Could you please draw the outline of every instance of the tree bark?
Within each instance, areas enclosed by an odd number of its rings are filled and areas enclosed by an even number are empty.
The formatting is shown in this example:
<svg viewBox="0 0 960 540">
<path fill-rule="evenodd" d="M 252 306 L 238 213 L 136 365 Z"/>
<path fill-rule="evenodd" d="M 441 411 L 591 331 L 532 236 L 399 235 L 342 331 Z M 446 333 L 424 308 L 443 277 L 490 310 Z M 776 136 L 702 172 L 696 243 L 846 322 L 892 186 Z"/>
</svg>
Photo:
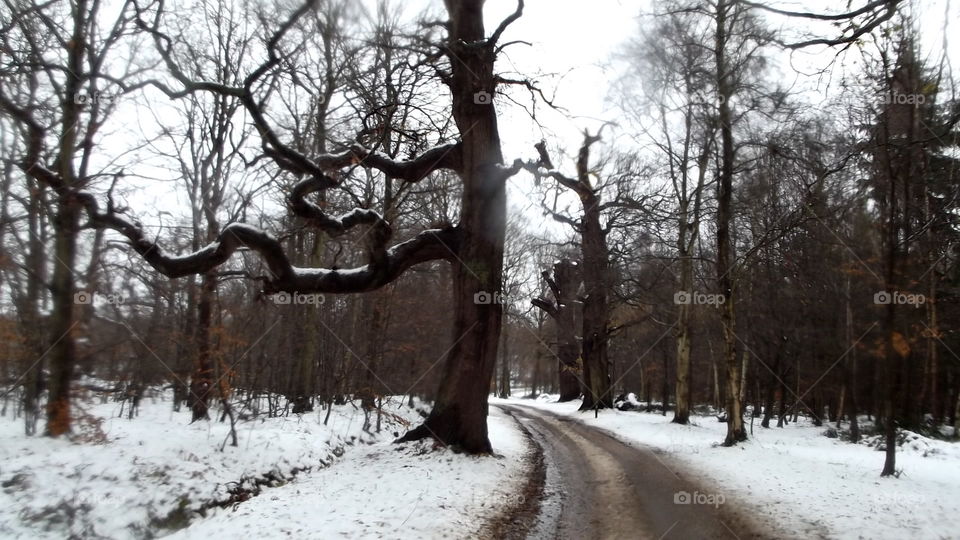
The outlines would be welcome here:
<svg viewBox="0 0 960 540">
<path fill-rule="evenodd" d="M 444 0 L 450 17 L 448 46 L 451 63 L 449 82 L 453 104 L 453 116 L 461 135 L 461 175 L 463 187 L 459 226 L 462 236 L 458 257 L 453 263 L 454 325 L 454 343 L 445 360 L 440 386 L 433 409 L 423 424 L 403 436 L 399 441 L 409 441 L 431 436 L 444 444 L 457 445 L 469 453 L 490 453 L 491 449 L 487 431 L 488 393 L 496 362 L 502 318 L 502 307 L 498 302 L 479 303 L 474 300 L 481 294 L 501 293 L 502 284 L 506 206 L 505 187 L 507 176 L 504 171 L 495 106 L 488 99 L 495 90 L 496 82 L 493 71 L 495 56 L 495 40 L 486 40 L 483 21 L 483 0 Z"/>
<path fill-rule="evenodd" d="M 724 360 L 726 367 L 726 387 L 727 431 L 724 446 L 730 446 L 747 439 L 742 417 L 742 404 L 740 400 L 740 365 L 736 354 L 735 313 L 735 303 L 733 277 L 733 259 L 730 229 L 732 218 L 732 196 L 735 152 L 730 105 L 733 89 L 726 57 L 728 11 L 734 8 L 729 0 L 718 0 L 716 10 L 715 58 L 719 104 L 719 120 L 721 136 L 721 160 L 717 199 L 717 261 L 716 265 L 718 290 L 725 300 L 720 309 L 721 324 L 723 328 Z"/>
<path fill-rule="evenodd" d="M 195 354 L 190 383 L 189 405 L 192 413 L 192 421 L 205 420 L 209 419 L 208 405 L 213 383 L 212 346 L 210 335 L 211 331 L 214 297 L 217 283 L 217 279 L 213 272 L 207 272 L 202 277 L 197 307 L 197 318 L 195 338 Z"/>
<path fill-rule="evenodd" d="M 54 253 L 57 263 L 54 267 L 51 288 L 53 310 L 51 324 L 51 337 L 54 341 L 50 349 L 51 367 L 47 413 L 47 420 L 46 434 L 53 437 L 67 434 L 70 430 L 71 420 L 70 388 L 75 366 L 76 352 L 75 338 L 73 334 L 75 323 L 75 297 L 76 291 L 73 273 L 77 252 L 77 236 L 79 229 L 79 208 L 69 200 L 64 200 L 62 196 L 58 202 L 58 211 L 53 220 L 54 238 Z"/>
<path fill-rule="evenodd" d="M 576 331 L 576 293 L 581 281 L 577 264 L 567 259 L 563 259 L 554 264 L 552 279 L 546 272 L 542 274 L 554 297 L 555 304 L 543 298 L 535 298 L 532 303 L 553 318 L 556 326 L 559 389 L 560 391 L 559 402 L 567 402 L 579 398 L 583 391 L 583 382 L 580 353 L 580 345 L 577 340 Z"/>
<path fill-rule="evenodd" d="M 510 368 L 509 349 L 509 336 L 508 331 L 509 325 L 505 325 L 502 330 L 501 337 L 502 342 L 501 361 L 501 366 L 498 390 L 498 394 L 501 399 L 509 398 L 511 394 L 510 385 L 510 376 L 511 372 Z"/>
<path fill-rule="evenodd" d="M 584 281 L 582 351 L 583 367 L 586 386 L 581 410 L 613 408 L 608 353 L 610 310 L 608 300 L 608 290 L 609 258 L 605 232 L 601 225 L 601 207 L 599 195 L 591 188 L 589 181 L 589 148 L 594 138 L 588 136 L 580 151 L 578 162 L 579 181 L 586 189 L 578 192 L 584 211 L 582 221 L 583 283 Z"/>
<path fill-rule="evenodd" d="M 676 382 L 676 407 L 672 423 L 685 424 L 689 423 L 690 407 L 690 358 L 691 350 L 689 330 L 689 318 L 690 304 L 681 304 L 679 308 L 678 329 L 676 341 L 677 351 Z M 693 287 L 687 288 L 682 285 L 680 290 L 689 291 Z M 687 269 L 682 266 L 681 275 L 685 273 Z M 687 283 L 684 275 L 680 282 Z"/>
</svg>

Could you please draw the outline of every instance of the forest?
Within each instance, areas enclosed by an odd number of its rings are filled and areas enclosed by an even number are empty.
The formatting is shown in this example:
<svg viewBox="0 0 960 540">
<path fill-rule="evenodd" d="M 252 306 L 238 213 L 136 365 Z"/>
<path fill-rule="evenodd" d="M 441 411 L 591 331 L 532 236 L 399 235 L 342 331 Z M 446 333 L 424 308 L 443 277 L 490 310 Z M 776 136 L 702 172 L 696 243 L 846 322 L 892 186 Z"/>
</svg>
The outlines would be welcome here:
<svg viewBox="0 0 960 540">
<path fill-rule="evenodd" d="M 0 516 L 0 536 L 16 537 L 42 525 L 52 537 L 152 537 L 176 530 L 194 537 L 193 516 L 230 507 L 342 456 L 290 460 L 300 446 L 269 457 L 242 448 L 252 426 L 299 426 L 307 418 L 336 455 L 356 441 L 423 453 L 451 451 L 471 467 L 490 467 L 472 456 L 514 456 L 519 470 L 474 475 L 537 476 L 524 447 L 551 455 L 519 411 L 527 401 L 590 422 L 653 421 L 665 434 L 710 428 L 702 452 L 755 451 L 767 433 L 801 429 L 845 452 L 864 449 L 863 476 L 900 481 L 911 474 L 911 445 L 923 444 L 953 458 L 941 466 L 960 479 L 960 124 L 951 24 L 959 19 L 950 1 L 864 0 L 837 3 L 730 0 L 656 0 L 599 8 L 596 20 L 579 3 L 512 0 L 4 0 L 0 6 L 0 439 L 5 455 L 77 453 L 75 466 L 87 466 L 87 449 L 112 445 L 121 419 L 146 442 L 183 436 L 206 468 L 224 452 L 249 453 L 243 481 L 226 491 L 234 470 L 224 471 L 215 494 L 176 506 L 174 493 L 141 527 L 109 529 L 98 512 L 106 497 L 69 511 L 62 504 Z M 575 537 L 571 532 L 534 535 L 512 517 L 478 535 L 491 537 Z M 586 55 L 609 22 L 611 36 L 595 43 L 593 71 L 540 43 L 564 43 Z M 24 461 L 24 471 L 0 470 L 8 497 L 43 465 Z M 281 456 L 287 461 L 275 478 L 259 475 Z M 508 514 L 532 502 L 515 496 L 503 506 Z M 429 522 L 412 537 L 442 536 Z M 946 538 L 954 533 L 920 530 L 919 537 Z M 793 530 L 789 537 L 840 537 Z"/>
</svg>

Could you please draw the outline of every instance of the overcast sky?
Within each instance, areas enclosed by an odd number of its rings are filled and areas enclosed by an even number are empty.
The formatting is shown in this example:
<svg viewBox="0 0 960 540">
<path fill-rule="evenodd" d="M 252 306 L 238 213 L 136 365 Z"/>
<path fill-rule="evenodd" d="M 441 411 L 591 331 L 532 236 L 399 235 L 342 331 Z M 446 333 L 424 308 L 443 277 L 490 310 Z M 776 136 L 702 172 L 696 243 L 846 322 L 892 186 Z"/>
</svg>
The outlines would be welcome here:
<svg viewBox="0 0 960 540">
<path fill-rule="evenodd" d="M 604 121 L 617 121 L 619 117 L 611 85 L 621 74 L 611 60 L 628 40 L 636 36 L 657 4 L 656 0 L 527 0 L 523 17 L 513 24 L 502 40 L 507 41 L 517 39 L 531 42 L 533 46 L 518 45 L 510 48 L 498 62 L 498 71 L 516 71 L 532 77 L 539 73 L 540 86 L 551 95 L 556 92 L 556 103 L 566 109 L 570 115 L 556 113 L 543 106 L 538 109 L 541 128 L 520 110 L 501 99 L 499 103 L 505 158 L 532 157 L 532 144 L 545 137 L 552 145 L 565 147 L 568 155 L 574 155 L 582 139 L 581 131 L 588 127 L 592 132 Z M 793 89 L 807 91 L 804 99 L 815 105 L 820 95 L 833 92 L 845 69 L 854 69 L 861 56 L 854 50 L 840 57 L 832 78 L 808 76 L 835 58 L 835 49 L 817 47 L 790 54 L 776 53 L 773 59 L 774 78 Z M 922 29 L 922 47 L 929 65 L 937 65 L 945 49 L 949 60 L 960 58 L 959 39 L 951 39 L 952 22 L 960 19 L 960 3 L 952 0 L 913 0 L 911 8 Z M 782 28 L 790 35 L 799 36 L 806 32 L 829 34 L 837 29 L 829 25 L 811 26 L 794 19 L 771 15 L 766 18 L 773 28 Z M 829 13 L 846 7 L 847 2 L 834 0 L 787 1 L 770 2 L 777 7 L 791 10 Z M 516 0 L 486 0 L 486 22 L 489 32 L 516 7 Z M 510 195 L 512 205 L 525 208 L 538 202 L 519 189 L 530 180 L 522 174 L 514 180 Z M 615 127 L 605 133 L 607 141 L 621 139 Z M 538 211 L 524 213 L 536 220 Z M 854 6 L 862 6 L 862 1 L 853 1 Z"/>
<path fill-rule="evenodd" d="M 537 107 L 539 126 L 523 110 L 501 97 L 496 100 L 506 160 L 534 157 L 532 145 L 545 138 L 551 147 L 565 148 L 567 155 L 575 154 L 585 128 L 594 131 L 604 121 L 618 121 L 618 113 L 610 92 L 611 84 L 619 75 L 610 60 L 626 41 L 638 33 L 641 17 L 649 13 L 658 2 L 647 0 L 527 0 L 523 16 L 512 25 L 502 41 L 521 40 L 531 42 L 530 46 L 520 44 L 509 47 L 498 60 L 498 73 L 535 80 L 548 96 L 554 96 L 556 104 L 566 109 L 566 114 L 557 113 L 541 103 Z M 924 47 L 931 54 L 927 62 L 936 63 L 943 48 L 945 23 L 960 18 L 960 0 L 955 5 L 949 0 L 913 0 L 916 18 L 922 22 Z M 785 84 L 802 86 L 815 91 L 826 91 L 832 81 L 799 75 L 795 69 L 809 70 L 833 57 L 834 51 L 819 49 L 791 55 L 779 55 L 774 68 Z M 530 219 L 535 228 L 561 229 L 543 220 L 537 208 L 539 198 L 531 195 L 530 177 L 521 173 L 511 181 L 510 204 Z M 491 33 L 499 22 L 516 9 L 516 0 L 487 0 L 485 11 L 487 30 Z M 846 2 L 813 0 L 809 1 L 777 1 L 776 6 L 794 10 L 823 11 L 842 9 Z M 414 18 L 428 8 L 442 16 L 443 0 L 406 0 L 402 2 L 406 17 Z M 152 209 L 166 207 L 171 201 L 167 190 L 151 189 L 145 198 L 153 200 L 137 212 L 145 217 Z M 803 28 L 796 20 L 773 16 L 768 20 L 774 27 L 783 26 L 795 32 Z M 531 103 L 525 91 L 511 90 L 510 94 L 527 106 Z M 615 128 L 604 133 L 606 142 L 617 140 L 618 134 Z M 951 58 L 957 58 L 957 43 L 947 42 Z M 856 63 L 857 54 L 849 54 L 839 65 Z M 358 0 L 369 6 L 375 5 L 376 0 Z M 832 27 L 826 26 L 819 30 L 828 33 Z M 946 27 L 948 39 L 952 28 Z"/>
</svg>

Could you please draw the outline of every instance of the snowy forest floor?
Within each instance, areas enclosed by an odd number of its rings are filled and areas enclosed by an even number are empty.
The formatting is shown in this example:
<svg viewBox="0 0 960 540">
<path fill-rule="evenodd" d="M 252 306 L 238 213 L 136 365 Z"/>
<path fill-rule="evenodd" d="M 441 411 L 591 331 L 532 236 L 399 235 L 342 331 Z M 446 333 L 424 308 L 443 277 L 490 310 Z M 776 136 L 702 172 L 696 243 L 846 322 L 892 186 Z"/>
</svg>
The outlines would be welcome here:
<svg viewBox="0 0 960 540">
<path fill-rule="evenodd" d="M 689 426 L 671 424 L 672 415 L 632 411 L 604 410 L 595 418 L 593 412 L 577 412 L 580 402 L 555 403 L 556 397 L 543 395 L 537 400 L 523 399 L 491 400 L 495 403 L 530 406 L 572 418 L 607 431 L 623 441 L 662 456 L 665 467 L 681 466 L 681 474 L 692 477 L 701 485 L 710 486 L 711 492 L 703 496 L 724 495 L 724 504 L 736 504 L 780 537 L 795 538 L 879 539 L 931 539 L 960 538 L 957 519 L 960 514 L 960 445 L 904 432 L 903 443 L 898 449 L 897 468 L 903 471 L 899 478 L 880 478 L 884 454 L 871 445 L 871 438 L 857 445 L 824 435 L 829 426 L 817 427 L 803 417 L 783 428 L 762 429 L 757 419 L 750 440 L 731 448 L 719 446 L 727 427 L 712 416 L 693 415 Z"/>
<path fill-rule="evenodd" d="M 23 418 L 15 420 L 9 412 L 0 418 L 0 538 L 92 538 L 211 537 L 378 538 L 452 538 L 473 536 L 486 520 L 506 510 L 523 481 L 529 447 L 513 421 L 494 410 L 490 419 L 491 438 L 498 454 L 493 458 L 473 458 L 427 442 L 394 446 L 390 441 L 421 419 L 422 405 L 412 409 L 395 399 L 384 404 L 382 432 L 363 431 L 364 412 L 353 403 L 334 407 L 326 426 L 323 422 L 326 411 L 270 418 L 262 416 L 237 423 L 238 447 L 229 444 L 229 422 L 189 422 L 190 410 L 173 413 L 170 391 L 143 400 L 136 418 L 120 417 L 121 403 L 92 398 L 77 399 L 82 420 L 73 441 L 23 436 Z"/>
<path fill-rule="evenodd" d="M 144 399 L 137 417 L 120 416 L 121 404 L 91 395 L 77 399 L 80 420 L 73 441 L 23 436 L 23 419 L 14 419 L 9 409 L 0 419 L 0 538 L 197 538 L 202 537 L 381 538 L 472 538 L 488 536 L 486 526 L 509 523 L 510 510 L 524 503 L 533 450 L 514 421 L 493 405 L 488 423 L 495 457 L 469 457 L 427 441 L 398 445 L 391 441 L 426 413 L 421 403 L 412 409 L 398 399 L 385 402 L 381 433 L 363 431 L 364 413 L 356 404 L 335 405 L 325 426 L 326 410 L 271 418 L 260 415 L 237 423 L 238 447 L 229 445 L 229 422 L 189 422 L 189 410 L 173 413 L 169 390 Z M 577 412 L 579 401 L 557 404 L 554 395 L 534 399 L 491 400 L 496 403 L 535 407 L 603 429 L 641 451 L 651 451 L 711 492 L 705 496 L 724 495 L 723 504 L 736 505 L 782 538 L 957 538 L 956 516 L 960 515 L 960 445 L 905 432 L 898 454 L 899 478 L 879 478 L 883 457 L 869 439 L 858 445 L 825 436 L 828 426 L 816 427 L 804 418 L 783 428 L 762 429 L 756 423 L 749 441 L 732 448 L 718 446 L 727 427 L 712 416 L 694 415 L 690 426 L 670 424 L 671 415 L 610 410 L 595 415 Z"/>
</svg>

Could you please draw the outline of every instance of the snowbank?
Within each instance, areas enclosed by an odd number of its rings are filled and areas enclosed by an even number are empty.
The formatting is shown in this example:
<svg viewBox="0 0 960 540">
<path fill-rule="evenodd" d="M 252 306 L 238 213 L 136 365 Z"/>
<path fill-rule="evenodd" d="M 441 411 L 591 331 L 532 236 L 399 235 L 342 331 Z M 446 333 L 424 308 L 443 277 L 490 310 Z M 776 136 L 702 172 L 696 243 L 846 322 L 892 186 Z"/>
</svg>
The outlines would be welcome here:
<svg viewBox="0 0 960 540">
<path fill-rule="evenodd" d="M 511 419 L 493 408 L 489 421 L 491 441 L 498 455 L 494 457 L 476 457 L 458 454 L 427 441 L 401 445 L 379 443 L 351 452 L 349 457 L 326 469 L 299 477 L 288 485 L 265 492 L 255 504 L 241 504 L 234 510 L 217 510 L 214 515 L 176 534 L 170 538 L 218 537 L 354 538 L 476 538 L 484 522 L 515 502 L 525 477 L 525 458 L 530 449 Z"/>
<path fill-rule="evenodd" d="M 118 418 L 120 403 L 81 404 L 87 414 L 84 443 L 23 436 L 22 421 L 0 416 L 0 538 L 142 538 L 174 533 L 181 538 L 227 533 L 230 538 L 255 531 L 275 537 L 281 529 L 305 531 L 324 530 L 357 537 L 364 530 L 388 531 L 402 527 L 435 537 L 432 527 L 453 530 L 446 520 L 456 519 L 475 528 L 481 508 L 500 504 L 501 482 L 509 487 L 512 477 L 520 478 L 525 444 L 518 432 L 501 418 L 492 419 L 494 443 L 505 458 L 474 459 L 447 452 L 432 452 L 420 445 L 395 446 L 389 443 L 420 417 L 419 412 L 397 402 L 386 404 L 382 434 L 363 432 L 363 412 L 351 404 L 334 407 L 327 426 L 323 425 L 324 410 L 298 416 L 253 419 L 238 423 L 238 447 L 229 446 L 229 424 L 214 421 L 189 424 L 189 411 L 172 413 L 169 393 L 157 399 L 144 399 L 138 418 Z M 267 485 L 259 495 L 227 509 L 208 507 L 203 518 L 195 512 L 215 501 L 247 499 L 256 480 Z"/>
</svg>

